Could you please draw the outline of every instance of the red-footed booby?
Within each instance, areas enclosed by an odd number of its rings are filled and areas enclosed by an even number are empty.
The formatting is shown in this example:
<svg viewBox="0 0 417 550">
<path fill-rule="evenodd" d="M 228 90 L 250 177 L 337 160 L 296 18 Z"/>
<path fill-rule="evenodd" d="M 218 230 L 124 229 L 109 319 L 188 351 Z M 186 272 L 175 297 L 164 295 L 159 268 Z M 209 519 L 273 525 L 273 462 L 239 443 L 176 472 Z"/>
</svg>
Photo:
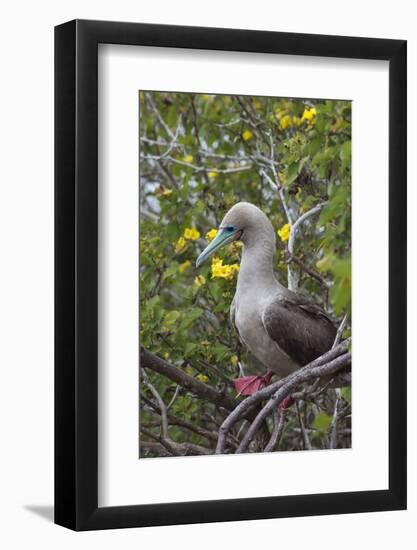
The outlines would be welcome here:
<svg viewBox="0 0 417 550">
<path fill-rule="evenodd" d="M 240 202 L 233 206 L 226 214 L 214 239 L 199 256 L 196 263 L 197 268 L 220 248 L 236 240 L 242 240 L 243 248 L 235 295 L 230 308 L 230 318 L 236 329 L 242 342 L 249 350 L 267 369 L 266 376 L 246 376 L 235 381 L 235 387 L 241 394 L 249 395 L 269 383 L 273 372 L 282 378 L 331 349 L 337 331 L 331 320 L 323 310 L 285 287 L 276 279 L 273 268 L 273 258 L 276 246 L 275 232 L 271 223 L 265 214 L 255 205 L 245 202 Z"/>
</svg>

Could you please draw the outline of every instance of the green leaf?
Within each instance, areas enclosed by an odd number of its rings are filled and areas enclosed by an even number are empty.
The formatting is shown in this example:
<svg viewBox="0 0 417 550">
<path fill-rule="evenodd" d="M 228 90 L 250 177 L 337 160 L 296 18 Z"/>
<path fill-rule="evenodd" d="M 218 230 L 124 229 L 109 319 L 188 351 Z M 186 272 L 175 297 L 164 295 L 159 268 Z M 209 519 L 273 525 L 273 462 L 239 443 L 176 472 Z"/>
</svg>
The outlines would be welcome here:
<svg viewBox="0 0 417 550">
<path fill-rule="evenodd" d="M 331 267 L 334 261 L 334 260 L 333 256 L 329 255 L 328 255 L 323 257 L 323 258 L 316 262 L 316 267 L 322 272 L 328 271 Z"/>
<path fill-rule="evenodd" d="M 344 399 L 350 404 L 351 404 L 351 387 L 343 387 L 341 390 L 341 394 Z"/>
<path fill-rule="evenodd" d="M 179 311 L 175 310 L 173 310 L 166 313 L 166 315 L 164 317 L 164 325 L 167 326 L 172 326 L 178 319 L 181 315 Z"/>
<path fill-rule="evenodd" d="M 350 164 L 351 156 L 351 141 L 346 141 L 341 145 L 339 155 L 342 162 L 343 166 L 346 166 Z"/>
<path fill-rule="evenodd" d="M 187 328 L 193 324 L 202 314 L 203 310 L 199 308 L 192 308 L 185 314 L 181 323 L 181 329 L 183 329 Z"/>
<path fill-rule="evenodd" d="M 184 357 L 188 357 L 198 348 L 198 344 L 196 343 L 190 342 L 186 344 L 184 351 Z"/>
<path fill-rule="evenodd" d="M 298 174 L 299 170 L 299 163 L 297 162 L 293 162 L 293 163 L 289 165 L 285 172 L 285 185 L 290 185 L 296 178 Z"/>
<path fill-rule="evenodd" d="M 323 432 L 326 432 L 330 426 L 331 425 L 332 417 L 328 415 L 324 412 L 322 410 L 315 418 L 312 425 L 316 429 Z"/>
</svg>

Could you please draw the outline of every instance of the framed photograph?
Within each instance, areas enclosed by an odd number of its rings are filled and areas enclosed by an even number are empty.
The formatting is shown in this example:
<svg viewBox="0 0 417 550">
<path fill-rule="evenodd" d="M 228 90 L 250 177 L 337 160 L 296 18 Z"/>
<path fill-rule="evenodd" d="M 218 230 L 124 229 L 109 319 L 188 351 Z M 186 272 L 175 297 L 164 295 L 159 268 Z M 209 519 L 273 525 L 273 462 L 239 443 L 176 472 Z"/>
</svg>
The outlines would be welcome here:
<svg viewBox="0 0 417 550">
<path fill-rule="evenodd" d="M 55 255 L 56 259 L 55 420 L 55 522 L 71 529 L 83 530 L 393 510 L 406 508 L 406 41 L 394 40 L 76 20 L 55 28 Z"/>
</svg>

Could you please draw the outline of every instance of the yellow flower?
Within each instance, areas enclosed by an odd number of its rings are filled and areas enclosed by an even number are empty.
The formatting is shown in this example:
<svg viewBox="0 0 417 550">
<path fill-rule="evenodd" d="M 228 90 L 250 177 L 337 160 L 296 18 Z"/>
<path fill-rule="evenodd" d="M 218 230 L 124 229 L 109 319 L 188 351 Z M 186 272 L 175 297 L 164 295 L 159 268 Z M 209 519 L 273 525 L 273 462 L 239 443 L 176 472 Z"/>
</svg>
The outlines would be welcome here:
<svg viewBox="0 0 417 550">
<path fill-rule="evenodd" d="M 173 192 L 173 190 L 171 189 L 165 189 L 161 191 L 161 195 L 164 196 L 170 196 Z"/>
<path fill-rule="evenodd" d="M 248 130 L 245 130 L 242 135 L 242 137 L 244 141 L 248 141 L 253 138 L 253 134 L 252 131 Z"/>
<path fill-rule="evenodd" d="M 209 380 L 208 376 L 205 375 L 200 373 L 200 374 L 197 375 L 196 378 L 198 380 L 201 382 L 205 383 L 206 382 Z"/>
<path fill-rule="evenodd" d="M 194 228 L 186 228 L 184 231 L 184 237 L 185 239 L 194 241 L 198 239 L 200 236 L 200 232 Z"/>
<path fill-rule="evenodd" d="M 212 273 L 211 278 L 222 278 L 230 280 L 239 270 L 239 264 L 224 265 L 222 260 L 218 257 L 214 257 L 212 261 L 211 271 Z"/>
<path fill-rule="evenodd" d="M 218 173 L 218 172 L 213 171 L 209 171 L 207 175 L 208 175 L 209 179 L 213 179 L 217 178 L 219 174 Z"/>
<path fill-rule="evenodd" d="M 288 115 L 284 115 L 280 120 L 280 125 L 281 129 L 285 130 L 286 128 L 291 127 L 292 123 L 291 117 Z"/>
<path fill-rule="evenodd" d="M 213 240 L 216 236 L 218 232 L 217 229 L 211 229 L 210 231 L 206 233 L 206 238 L 209 242 Z"/>
<path fill-rule="evenodd" d="M 284 242 L 289 240 L 290 234 L 291 228 L 290 230 L 290 226 L 288 223 L 284 225 L 277 231 L 278 235 L 281 239 Z"/>
<path fill-rule="evenodd" d="M 234 354 L 231 358 L 231 361 L 232 365 L 235 365 L 233 366 L 237 365 L 238 361 L 238 357 L 235 355 Z"/>
<path fill-rule="evenodd" d="M 185 237 L 180 237 L 176 243 L 175 244 L 175 252 L 178 253 L 184 250 L 187 244 L 185 239 L 183 238 Z"/>
<path fill-rule="evenodd" d="M 184 273 L 186 270 L 190 268 L 191 264 L 190 260 L 187 260 L 181 264 L 178 269 L 180 273 Z"/>
<path fill-rule="evenodd" d="M 304 110 L 303 115 L 302 113 L 301 121 L 306 121 L 312 123 L 314 120 L 317 114 L 317 112 L 315 108 L 313 107 L 309 108 L 307 106 Z"/>
<path fill-rule="evenodd" d="M 182 160 L 187 163 L 192 163 L 193 159 L 193 156 L 191 155 L 188 155 L 184 156 Z"/>
<path fill-rule="evenodd" d="M 206 283 L 206 280 L 204 276 L 202 275 L 197 275 L 199 276 L 195 277 L 194 282 L 196 286 L 200 287 Z"/>
</svg>

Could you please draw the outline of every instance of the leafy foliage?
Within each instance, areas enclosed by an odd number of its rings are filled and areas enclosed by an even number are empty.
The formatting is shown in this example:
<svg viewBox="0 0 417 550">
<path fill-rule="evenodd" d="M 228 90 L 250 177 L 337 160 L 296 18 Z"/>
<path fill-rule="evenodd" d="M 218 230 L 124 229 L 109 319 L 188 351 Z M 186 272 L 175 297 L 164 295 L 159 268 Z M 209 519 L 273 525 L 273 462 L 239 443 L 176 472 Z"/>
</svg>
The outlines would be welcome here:
<svg viewBox="0 0 417 550">
<path fill-rule="evenodd" d="M 239 243 L 229 245 L 209 264 L 195 270 L 195 260 L 211 238 L 227 210 L 237 202 L 244 200 L 254 203 L 264 211 L 277 231 L 279 245 L 275 260 L 277 276 L 285 285 L 289 266 L 297 276 L 299 290 L 321 305 L 340 322 L 344 313 L 350 311 L 351 265 L 351 107 L 348 101 L 316 100 L 157 92 L 141 92 L 140 101 L 140 344 L 203 383 L 236 397 L 231 380 L 240 375 L 239 364 L 251 373 L 260 368 L 240 343 L 229 321 L 229 310 L 235 287 L 240 255 Z M 148 371 L 149 381 L 169 407 L 171 417 L 169 435 L 177 443 L 189 442 L 209 447 L 207 437 L 177 424 L 175 419 L 192 423 L 196 427 L 215 432 L 226 413 L 212 404 L 197 398 L 165 377 Z M 150 405 L 153 400 L 152 392 L 142 379 L 140 421 L 147 432 L 142 441 L 158 440 L 161 432 L 160 419 Z M 314 436 L 314 446 L 325 447 L 331 411 L 320 410 L 320 405 L 307 405 L 302 413 Z M 302 448 L 296 413 L 290 412 L 279 448 L 285 450 Z M 314 207 L 323 204 L 319 213 L 305 221 L 298 230 L 292 255 L 287 252 L 291 228 L 288 211 L 293 221 Z M 350 446 L 349 418 L 347 414 L 344 423 L 345 435 L 338 436 L 338 447 Z M 142 446 L 141 457 L 159 454 Z M 325 409 L 333 405 L 328 395 L 320 404 Z"/>
</svg>

